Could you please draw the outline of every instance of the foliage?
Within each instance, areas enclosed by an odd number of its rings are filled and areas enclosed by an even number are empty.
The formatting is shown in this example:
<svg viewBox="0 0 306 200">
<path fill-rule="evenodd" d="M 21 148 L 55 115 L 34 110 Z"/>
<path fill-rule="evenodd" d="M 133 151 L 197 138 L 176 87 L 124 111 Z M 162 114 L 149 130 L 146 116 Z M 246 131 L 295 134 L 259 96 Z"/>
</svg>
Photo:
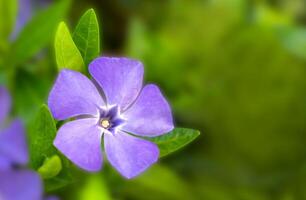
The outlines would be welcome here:
<svg viewBox="0 0 306 200">
<path fill-rule="evenodd" d="M 160 157 L 165 156 L 183 147 L 194 140 L 194 139 L 200 135 L 200 132 L 192 129 L 180 128 L 175 128 L 174 130 L 169 133 L 166 134 L 158 137 L 150 138 L 146 138 L 157 144 L 160 150 Z"/>
<path fill-rule="evenodd" d="M 96 15 L 93 9 L 90 9 L 83 15 L 79 21 L 78 25 L 77 25 L 73 34 L 73 40 L 74 40 L 84 59 L 86 66 L 95 58 L 99 56 L 100 50 L 100 37 L 99 26 Z"/>
<path fill-rule="evenodd" d="M 17 87 L 15 91 L 17 104 L 16 109 L 17 113 L 21 112 L 28 122 L 28 138 L 30 157 L 30 167 L 38 172 L 44 180 L 45 191 L 50 192 L 55 191 L 72 184 L 73 179 L 79 174 L 65 157 L 61 155 L 53 145 L 53 141 L 60 124 L 57 125 L 50 112 L 47 106 L 43 104 L 46 93 L 40 96 L 39 91 L 45 91 L 51 82 L 47 81 L 46 85 L 41 85 L 35 75 L 30 72 L 28 64 L 23 64 L 29 60 L 49 42 L 55 26 L 62 18 L 68 7 L 70 1 L 67 0 L 56 3 L 45 10 L 39 13 L 26 25 L 17 38 L 10 47 L 11 51 L 7 51 L 10 60 L 14 58 L 12 62 L 4 59 L 5 63 L 9 63 L 10 70 L 5 67 L 4 71 L 7 76 L 8 83 L 11 84 L 11 88 Z M 57 29 L 54 42 L 55 56 L 58 70 L 65 68 L 85 72 L 89 63 L 100 54 L 100 36 L 99 27 L 96 15 L 93 9 L 90 9 L 81 17 L 74 31 L 72 37 L 65 22 L 60 22 Z M 176 129 L 163 137 L 153 138 L 152 141 L 158 144 L 163 156 L 179 149 L 184 146 L 198 136 L 200 132 L 189 129 Z M 94 176 L 88 179 L 88 183 L 79 195 L 81 199 L 90 198 L 94 199 L 100 197 L 104 199 L 110 197 L 106 194 L 107 190 L 101 190 L 106 185 Z M 32 104 L 42 104 L 40 109 L 32 110 L 31 116 L 28 113 L 30 109 L 20 110 L 25 108 L 25 103 Z M 30 97 L 19 103 L 21 96 L 26 94 Z M 18 83 L 12 82 L 12 76 L 16 77 L 19 81 Z M 33 65 L 34 70 L 41 71 L 36 66 L 40 61 Z M 29 74 L 24 77 L 18 77 L 18 73 Z M 172 181 L 171 174 L 165 181 Z M 44 69 L 47 74 L 54 70 Z M 5 24 L 5 30 L 9 30 L 9 25 Z M 32 85 L 41 86 L 41 88 L 33 88 Z M 93 194 L 96 190 L 100 190 L 99 194 Z M 19 85 L 22 81 L 26 82 L 19 87 Z M 13 6 L 13 4 L 5 4 L 5 6 Z M 51 20 L 43 22 L 46 18 Z"/>
<path fill-rule="evenodd" d="M 17 65 L 31 58 L 43 48 L 53 38 L 55 28 L 66 12 L 70 3 L 70 0 L 63 0 L 53 5 L 47 9 L 39 13 L 26 25 L 17 38 L 12 47 L 12 48 L 8 63 L 12 65 Z"/>
<path fill-rule="evenodd" d="M 14 96 L 13 115 L 20 116 L 28 128 L 31 159 L 30 166 L 43 176 L 46 192 L 54 193 L 63 199 L 96 199 L 100 197 L 105 199 L 184 199 L 231 200 L 306 199 L 304 187 L 306 182 L 305 159 L 306 82 L 304 77 L 305 73 L 305 9 L 302 0 L 288 1 L 260 1 L 226 0 L 206 1 L 198 0 L 158 1 L 120 0 L 107 3 L 103 1 L 74 1 L 73 5 L 69 0 L 55 1 L 42 11 L 38 11 L 18 35 L 15 41 L 11 36 L 17 16 L 17 0 L 0 0 L 0 84 L 5 84 Z M 199 137 L 198 131 L 179 128 L 164 136 L 150 139 L 159 145 L 162 156 L 175 152 L 164 158 L 142 176 L 127 182 L 106 164 L 102 172 L 91 176 L 77 169 L 53 147 L 52 142 L 58 129 L 62 123 L 54 121 L 45 105 L 49 90 L 56 77 L 58 70 L 64 67 L 86 72 L 89 62 L 100 54 L 105 55 L 126 55 L 144 61 L 147 82 L 157 82 L 171 103 L 177 127 L 194 127 L 204 133 Z M 90 9 L 78 20 L 74 18 L 93 4 L 96 10 Z M 71 20 L 65 20 L 69 10 Z M 58 26 L 63 19 L 67 25 Z M 177 151 L 183 147 L 184 151 Z"/>
<path fill-rule="evenodd" d="M 83 71 L 84 66 L 84 62 L 80 52 L 79 51 L 73 40 L 65 23 L 61 22 L 57 30 L 57 32 L 55 38 L 55 45 L 54 43 L 55 49 L 56 59 L 59 71 L 62 69 L 66 68 L 78 71 Z"/>
</svg>

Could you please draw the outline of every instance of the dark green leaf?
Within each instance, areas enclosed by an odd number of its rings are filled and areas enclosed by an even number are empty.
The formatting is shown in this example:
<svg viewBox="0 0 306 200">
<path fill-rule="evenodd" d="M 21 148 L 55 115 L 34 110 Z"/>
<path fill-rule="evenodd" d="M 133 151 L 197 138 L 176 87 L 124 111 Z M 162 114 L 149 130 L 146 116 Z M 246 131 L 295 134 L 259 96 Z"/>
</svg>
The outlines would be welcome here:
<svg viewBox="0 0 306 200">
<path fill-rule="evenodd" d="M 200 135 L 200 132 L 196 130 L 184 128 L 176 128 L 172 131 L 164 135 L 152 138 L 148 138 L 148 139 L 157 144 L 160 150 L 160 157 L 164 156 L 173 152 L 183 147 L 191 142 Z"/>
<path fill-rule="evenodd" d="M 58 152 L 57 151 L 53 145 L 53 141 L 56 135 L 56 126 L 51 114 L 47 106 L 43 105 L 40 109 L 36 117 L 31 125 L 29 133 L 30 160 L 30 164 L 33 169 L 37 169 L 42 165 L 46 158 L 50 157 L 56 154 Z"/>
<path fill-rule="evenodd" d="M 54 43 L 55 49 L 56 59 L 59 71 L 60 70 L 66 68 L 66 69 L 70 69 L 79 71 L 83 71 L 84 67 L 84 64 L 83 59 L 71 36 L 68 28 L 64 22 L 61 22 L 57 30 L 55 40 L 55 45 Z"/>
<path fill-rule="evenodd" d="M 73 179 L 72 178 L 70 173 L 60 173 L 59 175 L 51 179 L 48 179 L 44 181 L 44 183 L 45 191 L 48 192 L 53 191 L 66 186 L 71 183 Z"/>
<path fill-rule="evenodd" d="M 13 45 L 13 47 L 9 61 L 15 64 L 19 64 L 25 61 L 30 58 L 34 55 L 51 41 L 54 36 L 55 31 L 58 24 L 62 19 L 66 13 L 70 4 L 70 0 L 61 0 L 56 3 L 47 9 L 39 13 L 35 16 L 33 18 L 25 27 L 21 32 L 19 36 Z"/>
<path fill-rule="evenodd" d="M 96 15 L 93 9 L 90 9 L 82 16 L 75 30 L 73 35 L 73 39 L 76 45 L 80 51 L 83 57 L 85 64 L 87 65 L 95 58 L 99 55 L 100 51 L 100 41 L 99 30 L 99 26 Z"/>
<path fill-rule="evenodd" d="M 42 71 L 38 71 L 40 72 L 35 74 L 25 70 L 25 68 L 16 70 L 14 76 L 19 83 L 15 83 L 11 82 L 12 88 L 13 88 L 12 93 L 14 101 L 14 111 L 16 115 L 22 118 L 26 124 L 33 121 L 41 105 L 45 102 L 51 82 L 46 76 Z"/>
<path fill-rule="evenodd" d="M 38 170 L 42 174 L 44 178 L 49 178 L 44 181 L 46 190 L 49 191 L 57 189 L 63 187 L 68 184 L 72 181 L 70 170 L 70 162 L 57 151 L 53 144 L 54 139 L 57 131 L 55 122 L 47 106 L 43 105 L 40 109 L 34 121 L 32 122 L 29 133 L 30 160 L 30 164 L 33 169 Z M 56 169 L 49 169 L 53 166 Z M 58 165 L 60 161 L 60 166 Z"/>
</svg>

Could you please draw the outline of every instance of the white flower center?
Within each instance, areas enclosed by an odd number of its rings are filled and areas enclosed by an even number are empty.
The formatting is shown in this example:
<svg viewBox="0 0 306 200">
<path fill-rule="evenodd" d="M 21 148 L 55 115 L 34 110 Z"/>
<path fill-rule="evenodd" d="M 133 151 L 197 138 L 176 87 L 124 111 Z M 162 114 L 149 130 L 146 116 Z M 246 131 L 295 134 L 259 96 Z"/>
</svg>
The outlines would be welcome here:
<svg viewBox="0 0 306 200">
<path fill-rule="evenodd" d="M 111 123 L 110 123 L 109 119 L 102 119 L 100 123 L 102 127 L 106 129 L 110 128 Z"/>
</svg>

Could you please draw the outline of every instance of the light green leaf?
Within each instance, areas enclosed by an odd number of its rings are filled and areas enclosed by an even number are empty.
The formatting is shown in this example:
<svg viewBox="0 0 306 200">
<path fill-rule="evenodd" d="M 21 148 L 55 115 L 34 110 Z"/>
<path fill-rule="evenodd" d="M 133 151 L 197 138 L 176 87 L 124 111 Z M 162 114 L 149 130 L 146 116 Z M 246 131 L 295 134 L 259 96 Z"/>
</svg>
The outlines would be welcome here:
<svg viewBox="0 0 306 200">
<path fill-rule="evenodd" d="M 176 128 L 172 131 L 164 135 L 152 138 L 148 138 L 148 139 L 157 144 L 160 150 L 160 157 L 167 155 L 183 147 L 191 142 L 200 135 L 200 132 L 196 130 L 184 128 Z"/>
<path fill-rule="evenodd" d="M 73 35 L 73 39 L 76 45 L 80 51 L 86 65 L 87 65 L 95 58 L 99 55 L 100 51 L 100 41 L 99 30 L 99 26 L 96 15 L 93 9 L 90 9 L 81 17 L 75 30 Z"/>
<path fill-rule="evenodd" d="M 51 114 L 47 106 L 43 105 L 40 109 L 36 117 L 32 123 L 29 132 L 29 137 L 30 159 L 30 164 L 33 169 L 37 169 L 42 165 L 46 158 L 50 157 L 56 154 L 57 152 L 54 146 L 53 145 L 53 141 L 56 135 L 56 126 Z"/>
<path fill-rule="evenodd" d="M 106 184 L 105 183 L 104 179 L 99 174 L 89 175 L 84 187 L 80 190 L 79 199 L 80 200 L 111 200 L 111 198 Z"/>
<path fill-rule="evenodd" d="M 0 41 L 6 41 L 9 37 L 14 27 L 16 19 L 18 7 L 17 2 L 17 0 L 0 0 Z"/>
<path fill-rule="evenodd" d="M 44 180 L 45 179 L 49 179 L 54 177 L 58 175 L 62 169 L 62 165 L 60 157 L 57 155 L 55 155 L 50 158 L 46 158 L 46 159 L 43 164 L 38 170 L 38 172 Z"/>
<path fill-rule="evenodd" d="M 141 199 L 138 197 L 144 196 L 147 194 L 151 194 L 145 198 L 149 200 L 162 199 L 169 199 L 186 200 L 184 199 L 193 200 L 194 198 L 188 186 L 174 171 L 164 166 L 156 164 L 154 165 L 148 170 L 138 177 L 129 181 L 127 185 L 126 191 L 124 191 L 124 194 L 130 194 L 130 199 Z M 135 188 L 139 188 L 136 191 Z"/>
<path fill-rule="evenodd" d="M 286 48 L 292 53 L 298 56 L 303 59 L 306 59 L 306 55 L 305 51 L 306 45 L 306 30 L 305 28 L 287 27 L 288 28 L 284 29 L 283 30 L 279 35 L 281 40 Z"/>
<path fill-rule="evenodd" d="M 70 4 L 70 0 L 61 0 L 51 6 L 50 7 L 34 16 L 32 20 L 27 24 L 21 32 L 13 45 L 13 48 L 10 56 L 8 62 L 16 65 L 21 63 L 25 61 L 30 58 L 49 43 L 53 39 L 56 28 L 58 24 L 62 19 L 66 13 L 68 9 Z"/>
<path fill-rule="evenodd" d="M 61 163 L 61 168 L 62 168 L 57 175 L 44 180 L 45 189 L 47 192 L 59 189 L 60 188 L 64 187 L 72 182 L 73 182 L 72 171 L 71 166 L 71 162 L 61 154 L 59 154 L 59 156 Z M 57 161 L 55 160 L 52 161 L 55 162 Z M 53 171 L 56 172 L 57 170 Z M 52 163 L 54 164 L 56 163 Z M 49 172 L 50 174 L 50 171 Z M 51 174 L 50 175 L 51 177 Z"/>
<path fill-rule="evenodd" d="M 56 59 L 59 71 L 60 70 L 66 68 L 66 69 L 70 69 L 78 71 L 83 71 L 84 67 L 84 64 L 83 59 L 71 36 L 68 28 L 64 22 L 61 22 L 57 30 L 55 40 L 55 49 Z"/>
</svg>

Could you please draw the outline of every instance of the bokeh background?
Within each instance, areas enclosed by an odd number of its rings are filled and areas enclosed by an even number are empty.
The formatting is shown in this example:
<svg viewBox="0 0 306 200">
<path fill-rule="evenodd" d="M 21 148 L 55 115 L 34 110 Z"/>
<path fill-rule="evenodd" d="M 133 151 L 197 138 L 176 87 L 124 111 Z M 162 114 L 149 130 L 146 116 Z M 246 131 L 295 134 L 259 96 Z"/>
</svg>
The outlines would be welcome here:
<svg viewBox="0 0 306 200">
<path fill-rule="evenodd" d="M 72 30 L 80 16 L 89 8 L 95 8 L 101 27 L 101 35 L 102 55 L 117 56 L 127 56 L 141 60 L 145 66 L 146 82 L 156 82 L 162 89 L 172 106 L 177 127 L 191 127 L 201 131 L 200 137 L 185 148 L 160 160 L 159 164 L 153 167 L 141 176 L 129 181 L 125 180 L 107 164 L 101 173 L 89 175 L 81 172 L 68 186 L 49 192 L 58 196 L 62 199 L 103 200 L 152 200 L 194 200 L 306 200 L 306 2 L 302 0 L 73 0 L 64 18 Z M 42 103 L 46 102 L 49 90 L 56 76 L 56 68 L 53 45 L 54 33 L 47 44 L 33 57 L 13 67 L 17 69 L 15 73 L 5 67 L 0 55 L 0 82 L 8 87 L 13 95 L 14 103 L 14 115 L 21 116 L 27 125 Z M 31 11 L 21 24 L 56 1 L 30 0 L 25 3 L 20 3 L 20 9 L 26 9 L 29 5 Z"/>
</svg>

